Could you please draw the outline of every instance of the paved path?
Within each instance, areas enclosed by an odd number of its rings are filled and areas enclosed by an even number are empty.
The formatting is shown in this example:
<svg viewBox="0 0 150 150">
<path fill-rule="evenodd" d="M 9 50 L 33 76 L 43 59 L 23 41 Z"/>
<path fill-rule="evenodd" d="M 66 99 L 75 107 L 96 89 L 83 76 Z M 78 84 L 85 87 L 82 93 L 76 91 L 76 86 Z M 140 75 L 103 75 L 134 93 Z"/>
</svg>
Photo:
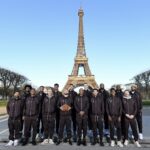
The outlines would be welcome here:
<svg viewBox="0 0 150 150">
<path fill-rule="evenodd" d="M 89 150 L 93 150 L 91 149 L 97 150 L 101 149 L 106 150 L 121 149 L 117 147 L 113 148 L 112 148 L 107 144 L 105 147 L 101 148 L 98 144 L 95 146 L 91 146 L 88 142 L 88 146 L 84 147 L 85 146 L 79 146 L 81 147 L 76 146 L 75 142 L 73 145 L 74 146 L 70 146 L 66 143 L 60 144 L 59 146 L 51 145 L 47 145 L 41 146 L 43 145 L 38 144 L 38 146 L 33 146 L 30 144 L 24 147 L 20 146 L 16 147 L 12 147 L 10 148 L 3 146 L 7 143 L 1 142 L 7 140 L 8 140 L 8 129 L 7 124 L 8 116 L 6 115 L 4 116 L 0 116 L 0 150 L 14 149 L 19 150 L 31 149 L 32 150 L 36 149 L 37 150 L 50 150 L 48 149 L 57 150 L 85 150 L 83 149 Z M 145 107 L 143 111 L 143 129 L 144 137 L 146 142 L 143 142 L 141 150 L 142 149 L 150 149 L 150 107 Z M 125 150 L 130 149 L 134 150 L 139 149 L 132 144 L 131 144 L 127 147 L 122 148 Z"/>
</svg>

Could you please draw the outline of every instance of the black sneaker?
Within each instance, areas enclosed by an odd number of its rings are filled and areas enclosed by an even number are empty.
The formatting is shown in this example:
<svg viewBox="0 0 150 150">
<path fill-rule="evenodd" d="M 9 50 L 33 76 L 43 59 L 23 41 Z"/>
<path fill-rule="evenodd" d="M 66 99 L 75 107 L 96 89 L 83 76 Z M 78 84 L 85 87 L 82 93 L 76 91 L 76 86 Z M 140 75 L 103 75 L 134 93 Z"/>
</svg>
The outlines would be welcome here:
<svg viewBox="0 0 150 150">
<path fill-rule="evenodd" d="M 87 145 L 86 139 L 83 139 L 82 143 L 84 146 L 88 146 Z"/>
<path fill-rule="evenodd" d="M 79 147 L 81 144 L 81 139 L 78 139 L 77 144 Z"/>
<path fill-rule="evenodd" d="M 100 146 L 104 146 L 104 145 L 103 141 L 100 141 L 99 145 L 100 143 Z"/>
<path fill-rule="evenodd" d="M 29 141 L 25 140 L 22 142 L 22 146 L 24 146 L 28 144 L 28 142 Z"/>
<path fill-rule="evenodd" d="M 92 143 L 92 145 L 95 145 L 97 142 L 95 138 Z"/>
<path fill-rule="evenodd" d="M 32 142 L 32 145 L 35 145 L 33 146 L 37 145 L 36 141 L 34 139 Z"/>
<path fill-rule="evenodd" d="M 63 141 L 59 139 L 58 139 L 56 143 L 56 145 L 58 145 Z"/>
<path fill-rule="evenodd" d="M 68 141 L 69 145 L 72 145 L 72 142 L 70 138 Z"/>
</svg>

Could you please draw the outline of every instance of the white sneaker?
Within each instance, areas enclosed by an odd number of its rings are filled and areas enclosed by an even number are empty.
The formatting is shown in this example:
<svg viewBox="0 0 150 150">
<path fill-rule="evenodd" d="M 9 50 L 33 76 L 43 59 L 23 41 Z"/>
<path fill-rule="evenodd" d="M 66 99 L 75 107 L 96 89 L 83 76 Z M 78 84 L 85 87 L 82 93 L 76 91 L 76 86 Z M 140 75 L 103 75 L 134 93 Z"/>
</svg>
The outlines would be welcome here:
<svg viewBox="0 0 150 150">
<path fill-rule="evenodd" d="M 128 140 L 125 140 L 124 145 L 127 146 L 128 146 L 129 143 Z"/>
<path fill-rule="evenodd" d="M 43 144 L 48 144 L 50 142 L 48 141 L 50 140 L 46 139 L 40 144 L 45 145 Z"/>
<path fill-rule="evenodd" d="M 5 146 L 13 146 L 14 142 L 15 141 L 10 140 Z"/>
<path fill-rule="evenodd" d="M 123 147 L 123 143 L 122 145 L 121 141 L 118 141 L 117 144 L 119 147 Z"/>
<path fill-rule="evenodd" d="M 14 146 L 18 146 L 19 142 L 17 139 L 15 140 L 14 141 Z"/>
<path fill-rule="evenodd" d="M 113 147 L 115 146 L 115 141 L 112 140 L 110 146 Z"/>
<path fill-rule="evenodd" d="M 143 140 L 143 134 L 141 133 L 139 133 L 139 139 L 142 140 Z"/>
<path fill-rule="evenodd" d="M 135 143 L 135 144 L 137 147 L 141 147 L 141 146 L 137 140 Z"/>
<path fill-rule="evenodd" d="M 49 139 L 49 143 L 51 144 L 55 144 L 54 143 L 52 139 Z"/>
</svg>

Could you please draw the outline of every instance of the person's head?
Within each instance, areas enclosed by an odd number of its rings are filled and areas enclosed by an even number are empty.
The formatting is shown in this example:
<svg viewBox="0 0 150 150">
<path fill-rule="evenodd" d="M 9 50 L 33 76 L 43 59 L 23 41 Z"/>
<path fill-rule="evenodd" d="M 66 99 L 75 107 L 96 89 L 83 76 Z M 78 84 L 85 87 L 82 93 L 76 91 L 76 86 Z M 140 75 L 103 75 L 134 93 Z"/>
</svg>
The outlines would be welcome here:
<svg viewBox="0 0 150 150">
<path fill-rule="evenodd" d="M 116 90 L 121 90 L 121 86 L 120 85 L 116 85 Z"/>
<path fill-rule="evenodd" d="M 129 97 L 130 96 L 130 92 L 127 90 L 125 90 L 124 93 L 124 97 Z"/>
<path fill-rule="evenodd" d="M 44 86 L 40 86 L 39 89 L 40 92 L 44 92 Z"/>
<path fill-rule="evenodd" d="M 104 89 L 105 87 L 103 83 L 100 84 L 100 89 Z"/>
<path fill-rule="evenodd" d="M 131 91 L 136 91 L 137 87 L 137 85 L 133 84 L 131 87 Z"/>
<path fill-rule="evenodd" d="M 110 94 L 113 96 L 117 95 L 116 94 L 115 88 L 111 88 L 110 90 Z"/>
<path fill-rule="evenodd" d="M 36 91 L 33 87 L 30 92 L 31 96 L 35 96 L 36 95 Z"/>
<path fill-rule="evenodd" d="M 84 84 L 84 90 L 88 90 L 88 85 L 86 84 Z"/>
<path fill-rule="evenodd" d="M 30 85 L 25 85 L 24 89 L 26 93 L 30 93 L 30 91 L 32 88 L 32 86 Z"/>
<path fill-rule="evenodd" d="M 20 96 L 20 92 L 18 91 L 17 90 L 14 94 L 14 97 L 17 98 Z"/>
<path fill-rule="evenodd" d="M 98 94 L 98 89 L 93 89 L 93 96 L 95 96 L 95 98 Z"/>
<path fill-rule="evenodd" d="M 74 85 L 72 84 L 70 84 L 70 86 L 69 90 L 72 91 L 74 89 Z"/>
<path fill-rule="evenodd" d="M 79 95 L 82 96 L 84 95 L 84 90 L 85 89 L 81 88 L 79 90 Z"/>
<path fill-rule="evenodd" d="M 53 97 L 53 92 L 52 88 L 48 88 L 50 89 L 47 89 L 47 95 L 51 97 L 52 95 Z"/>
<path fill-rule="evenodd" d="M 63 94 L 64 97 L 68 97 L 69 93 L 70 92 L 66 89 L 64 89 Z"/>
<path fill-rule="evenodd" d="M 60 84 L 56 83 L 54 85 L 54 91 L 58 91 L 59 89 L 59 85 Z"/>
</svg>

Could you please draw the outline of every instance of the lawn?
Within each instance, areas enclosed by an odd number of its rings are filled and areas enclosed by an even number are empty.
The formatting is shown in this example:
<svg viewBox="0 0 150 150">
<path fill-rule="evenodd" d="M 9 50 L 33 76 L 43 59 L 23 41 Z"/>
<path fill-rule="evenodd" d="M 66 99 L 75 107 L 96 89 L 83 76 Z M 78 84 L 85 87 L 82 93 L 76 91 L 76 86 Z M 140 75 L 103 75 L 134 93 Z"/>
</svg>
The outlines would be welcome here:
<svg viewBox="0 0 150 150">
<path fill-rule="evenodd" d="M 0 100 L 0 107 L 2 107 L 6 106 L 7 102 L 7 100 Z"/>
</svg>

